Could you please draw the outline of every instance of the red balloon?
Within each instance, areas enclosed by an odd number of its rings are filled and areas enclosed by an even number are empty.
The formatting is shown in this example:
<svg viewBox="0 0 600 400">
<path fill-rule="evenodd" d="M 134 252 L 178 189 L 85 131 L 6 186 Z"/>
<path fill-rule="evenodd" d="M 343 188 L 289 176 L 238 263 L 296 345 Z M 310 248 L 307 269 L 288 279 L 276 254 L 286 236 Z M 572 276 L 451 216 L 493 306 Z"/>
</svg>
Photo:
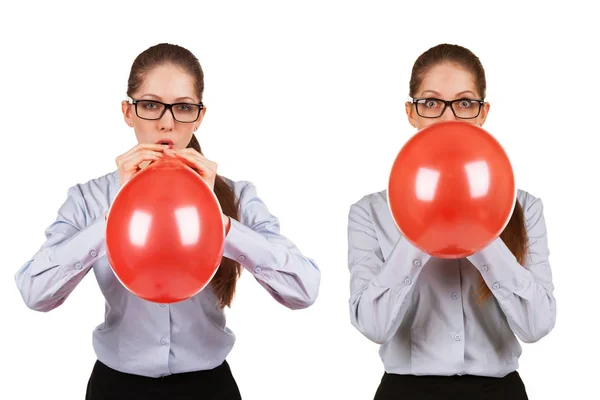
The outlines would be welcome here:
<svg viewBox="0 0 600 400">
<path fill-rule="evenodd" d="M 191 297 L 199 292 L 210 282 L 217 270 L 222 258 L 225 235 L 221 209 L 215 194 L 198 173 L 174 156 L 166 156 L 137 173 L 121 187 L 109 211 L 106 229 L 106 247 L 108 259 L 112 269 L 119 280 L 130 292 L 145 300 L 161 303 L 174 303 Z"/>
<path fill-rule="evenodd" d="M 468 256 L 482 249 L 498 237 L 507 225 L 515 205 L 517 192 L 512 166 L 506 153 L 497 140 L 486 131 L 475 125 L 460 121 L 448 121 L 434 124 L 419 131 L 403 146 L 393 164 L 388 185 L 388 202 L 393 218 L 404 237 L 416 247 L 428 254 L 441 258 L 460 258 Z"/>
</svg>

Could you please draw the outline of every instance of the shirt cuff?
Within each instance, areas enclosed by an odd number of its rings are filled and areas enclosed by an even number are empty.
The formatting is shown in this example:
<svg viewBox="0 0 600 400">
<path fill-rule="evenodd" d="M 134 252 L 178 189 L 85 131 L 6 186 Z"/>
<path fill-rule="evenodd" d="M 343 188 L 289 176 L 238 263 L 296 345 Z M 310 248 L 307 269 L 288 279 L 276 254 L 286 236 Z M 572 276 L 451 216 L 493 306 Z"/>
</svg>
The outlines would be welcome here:
<svg viewBox="0 0 600 400">
<path fill-rule="evenodd" d="M 64 268 L 65 273 L 78 273 L 87 271 L 97 259 L 106 255 L 105 238 L 106 221 L 104 215 L 102 215 L 85 228 L 64 242 L 55 246 L 50 253 L 49 259 L 50 263 L 50 267 L 58 265 Z M 44 271 L 35 271 L 39 273 Z"/>
<path fill-rule="evenodd" d="M 382 268 L 382 272 L 378 276 L 375 281 L 379 286 L 393 288 L 400 290 L 404 290 L 411 287 L 415 282 L 427 262 L 432 257 L 412 245 L 406 238 L 401 238 L 397 243 L 387 258 Z"/>
<path fill-rule="evenodd" d="M 253 274 L 260 273 L 262 265 L 272 266 L 279 265 L 283 265 L 283 262 L 278 262 L 276 255 L 272 252 L 272 244 L 260 234 L 236 220 L 232 218 L 230 222 L 230 228 L 225 238 L 224 251 L 223 256 L 239 263 L 247 270 Z"/>
<path fill-rule="evenodd" d="M 532 278 L 531 274 L 527 269 L 520 265 L 508 247 L 504 243 L 500 237 L 480 251 L 466 258 L 478 269 L 487 285 L 495 296 L 501 300 L 507 298 L 529 284 L 528 283 Z"/>
</svg>

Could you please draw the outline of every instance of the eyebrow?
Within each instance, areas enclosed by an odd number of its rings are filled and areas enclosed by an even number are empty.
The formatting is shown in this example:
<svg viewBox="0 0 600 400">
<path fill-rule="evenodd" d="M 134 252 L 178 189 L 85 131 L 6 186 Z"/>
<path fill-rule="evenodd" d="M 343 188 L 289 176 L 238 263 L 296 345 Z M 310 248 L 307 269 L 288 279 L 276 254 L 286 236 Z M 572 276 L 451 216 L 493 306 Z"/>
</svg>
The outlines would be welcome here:
<svg viewBox="0 0 600 400">
<path fill-rule="evenodd" d="M 149 93 L 142 95 L 140 98 L 150 97 L 160 101 L 162 100 L 161 96 L 156 95 L 154 94 Z M 176 102 L 187 100 L 191 101 L 192 103 L 196 103 L 196 102 L 193 98 L 185 96 L 183 97 L 179 97 L 173 100 Z"/>
<path fill-rule="evenodd" d="M 469 90 L 465 91 L 463 91 L 455 95 L 457 96 L 454 97 L 459 97 L 459 96 L 467 94 L 471 94 L 474 97 L 476 97 L 475 93 Z M 430 93 L 436 96 L 441 96 L 441 94 L 440 93 L 433 90 L 425 90 L 427 91 L 423 91 L 421 95 L 425 95 L 425 93 Z"/>
</svg>

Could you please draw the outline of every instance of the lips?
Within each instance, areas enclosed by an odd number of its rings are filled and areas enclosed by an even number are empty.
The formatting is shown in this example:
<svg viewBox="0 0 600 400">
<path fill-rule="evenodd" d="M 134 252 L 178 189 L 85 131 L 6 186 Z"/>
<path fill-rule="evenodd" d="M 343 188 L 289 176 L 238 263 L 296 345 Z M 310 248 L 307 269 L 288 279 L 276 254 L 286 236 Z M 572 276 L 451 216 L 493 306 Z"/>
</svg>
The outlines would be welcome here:
<svg viewBox="0 0 600 400">
<path fill-rule="evenodd" d="M 173 145 L 174 144 L 172 140 L 164 138 L 157 141 L 156 144 L 168 145 L 170 149 Z"/>
</svg>

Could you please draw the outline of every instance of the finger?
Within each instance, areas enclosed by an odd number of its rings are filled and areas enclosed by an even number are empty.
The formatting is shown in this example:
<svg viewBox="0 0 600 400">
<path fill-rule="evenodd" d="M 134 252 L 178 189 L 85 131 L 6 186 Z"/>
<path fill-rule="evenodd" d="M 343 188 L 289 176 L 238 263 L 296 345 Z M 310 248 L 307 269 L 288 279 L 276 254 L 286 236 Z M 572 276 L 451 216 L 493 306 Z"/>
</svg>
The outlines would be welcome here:
<svg viewBox="0 0 600 400">
<path fill-rule="evenodd" d="M 129 156 L 121 161 L 120 168 L 124 170 L 124 171 L 137 170 L 140 164 L 145 161 L 156 161 L 165 155 L 162 153 L 149 150 L 143 150 Z"/>
<path fill-rule="evenodd" d="M 124 158 L 125 158 L 130 156 L 142 150 L 151 150 L 159 152 L 161 152 L 170 147 L 167 145 L 157 144 L 143 143 L 139 143 L 139 144 L 135 146 L 119 157 Z"/>
<path fill-rule="evenodd" d="M 193 154 L 188 153 L 190 152 L 173 152 L 174 155 L 184 160 L 189 165 L 196 170 L 201 173 L 201 175 L 211 176 L 216 174 L 216 163 L 210 161 L 203 157 L 198 157 L 199 153 Z M 168 150 L 165 154 L 169 154 Z"/>
</svg>

